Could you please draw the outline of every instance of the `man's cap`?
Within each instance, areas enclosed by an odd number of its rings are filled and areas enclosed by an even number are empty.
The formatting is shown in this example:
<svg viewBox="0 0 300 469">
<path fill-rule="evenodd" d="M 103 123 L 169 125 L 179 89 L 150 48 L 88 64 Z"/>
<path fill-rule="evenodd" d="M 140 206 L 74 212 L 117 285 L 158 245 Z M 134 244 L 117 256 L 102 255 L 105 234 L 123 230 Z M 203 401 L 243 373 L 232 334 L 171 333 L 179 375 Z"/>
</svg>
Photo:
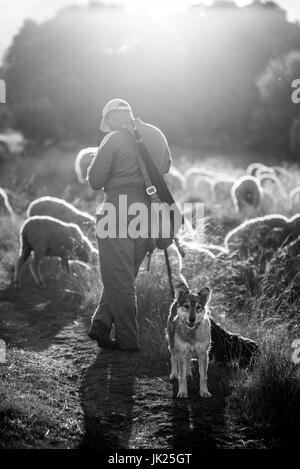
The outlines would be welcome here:
<svg viewBox="0 0 300 469">
<path fill-rule="evenodd" d="M 126 110 L 131 112 L 131 108 L 129 104 L 125 100 L 116 98 L 118 99 L 113 99 L 108 102 L 104 107 L 102 113 L 102 122 L 101 120 L 100 130 L 104 132 L 110 132 L 111 129 L 110 129 L 105 120 L 107 116 L 111 111 L 122 110 Z"/>
</svg>

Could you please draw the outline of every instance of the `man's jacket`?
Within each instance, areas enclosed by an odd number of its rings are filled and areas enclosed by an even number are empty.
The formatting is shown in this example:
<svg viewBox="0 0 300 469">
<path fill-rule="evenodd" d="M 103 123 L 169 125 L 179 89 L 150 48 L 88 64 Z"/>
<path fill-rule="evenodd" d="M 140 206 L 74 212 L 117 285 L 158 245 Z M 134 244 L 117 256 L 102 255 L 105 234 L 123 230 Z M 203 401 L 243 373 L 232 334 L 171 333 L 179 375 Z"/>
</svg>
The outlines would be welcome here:
<svg viewBox="0 0 300 469">
<path fill-rule="evenodd" d="M 107 192 L 123 186 L 134 185 L 140 186 L 144 185 L 144 181 L 137 159 L 136 149 L 130 140 L 120 131 L 115 131 L 110 133 L 103 139 L 96 155 L 88 171 L 87 179 L 92 189 L 97 190 L 103 189 Z M 157 128 L 141 121 L 140 119 L 136 119 L 136 124 L 141 134 L 148 151 L 158 170 L 163 174 L 168 173 L 171 163 L 171 157 L 169 147 L 166 139 L 162 132 Z"/>
</svg>

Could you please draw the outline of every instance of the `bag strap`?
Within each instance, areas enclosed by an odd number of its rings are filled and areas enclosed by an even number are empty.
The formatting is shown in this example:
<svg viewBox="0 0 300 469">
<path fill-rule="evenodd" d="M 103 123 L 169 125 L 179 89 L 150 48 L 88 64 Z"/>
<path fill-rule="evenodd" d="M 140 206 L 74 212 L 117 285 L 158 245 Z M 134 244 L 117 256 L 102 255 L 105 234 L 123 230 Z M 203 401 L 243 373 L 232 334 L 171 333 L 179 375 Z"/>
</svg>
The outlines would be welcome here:
<svg viewBox="0 0 300 469">
<path fill-rule="evenodd" d="M 152 202 L 160 202 L 160 201 L 157 195 L 157 191 L 155 186 L 153 185 L 149 175 L 146 167 L 141 157 L 141 153 L 137 144 L 144 146 L 146 151 L 149 152 L 146 148 L 139 132 L 135 125 L 134 125 L 133 129 L 134 133 L 131 132 L 126 126 L 119 130 L 130 139 L 134 145 L 137 150 L 138 156 L 137 160 L 140 168 L 140 170 L 144 180 L 146 193 L 150 197 Z"/>
<path fill-rule="evenodd" d="M 136 127 L 134 119 L 131 119 L 133 133 L 125 126 L 119 130 L 132 141 L 139 157 L 137 158 L 140 169 L 144 179 L 146 192 L 150 198 L 152 202 L 161 203 L 161 202 L 158 196 L 156 187 L 153 185 L 144 162 L 145 154 L 150 159 L 154 166 L 154 164 L 148 151 L 144 143 L 141 135 L 137 127 Z M 181 246 L 177 236 L 174 236 L 174 241 L 177 248 L 182 258 L 186 257 L 183 247 Z M 142 148 L 143 151 L 141 151 L 141 146 Z M 165 249 L 166 256 L 167 254 Z M 172 197 L 173 203 L 174 201 Z"/>
</svg>

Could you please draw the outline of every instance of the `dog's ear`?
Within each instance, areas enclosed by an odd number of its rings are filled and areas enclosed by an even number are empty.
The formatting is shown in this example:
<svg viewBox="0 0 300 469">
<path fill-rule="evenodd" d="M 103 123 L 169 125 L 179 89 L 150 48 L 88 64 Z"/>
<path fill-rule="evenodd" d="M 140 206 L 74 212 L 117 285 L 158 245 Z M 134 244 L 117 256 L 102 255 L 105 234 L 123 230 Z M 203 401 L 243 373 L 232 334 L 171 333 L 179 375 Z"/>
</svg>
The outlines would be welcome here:
<svg viewBox="0 0 300 469">
<path fill-rule="evenodd" d="M 188 292 L 188 287 L 185 283 L 181 282 L 178 286 L 175 287 L 175 299 L 178 300 L 181 295 L 187 292 Z"/>
<path fill-rule="evenodd" d="M 211 291 L 209 287 L 204 287 L 200 289 L 198 293 L 198 296 L 202 299 L 203 303 L 204 306 L 209 303 L 209 302 L 211 298 Z"/>
</svg>

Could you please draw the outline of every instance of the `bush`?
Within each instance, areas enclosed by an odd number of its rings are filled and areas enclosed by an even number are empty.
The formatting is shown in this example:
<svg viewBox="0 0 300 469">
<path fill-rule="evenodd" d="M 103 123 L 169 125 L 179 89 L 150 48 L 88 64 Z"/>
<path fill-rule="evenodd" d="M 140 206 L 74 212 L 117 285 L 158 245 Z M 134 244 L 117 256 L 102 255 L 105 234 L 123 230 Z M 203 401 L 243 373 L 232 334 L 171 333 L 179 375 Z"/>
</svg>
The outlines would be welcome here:
<svg viewBox="0 0 300 469">
<path fill-rule="evenodd" d="M 295 241 L 278 251 L 267 265 L 266 272 L 263 278 L 257 302 L 257 308 L 261 317 L 271 317 L 275 320 L 280 320 L 282 321 L 289 320 L 289 326 L 297 327 L 299 323 L 300 291 L 300 236 Z"/>
<path fill-rule="evenodd" d="M 260 433 L 272 437 L 283 435 L 287 438 L 295 439 L 300 430 L 300 369 L 291 361 L 291 342 L 287 336 L 278 330 L 273 330 L 266 334 L 261 344 L 261 354 L 252 370 L 239 370 L 232 378 L 233 391 L 228 400 L 228 411 L 229 418 L 237 423 L 251 427 L 254 434 Z"/>
</svg>

